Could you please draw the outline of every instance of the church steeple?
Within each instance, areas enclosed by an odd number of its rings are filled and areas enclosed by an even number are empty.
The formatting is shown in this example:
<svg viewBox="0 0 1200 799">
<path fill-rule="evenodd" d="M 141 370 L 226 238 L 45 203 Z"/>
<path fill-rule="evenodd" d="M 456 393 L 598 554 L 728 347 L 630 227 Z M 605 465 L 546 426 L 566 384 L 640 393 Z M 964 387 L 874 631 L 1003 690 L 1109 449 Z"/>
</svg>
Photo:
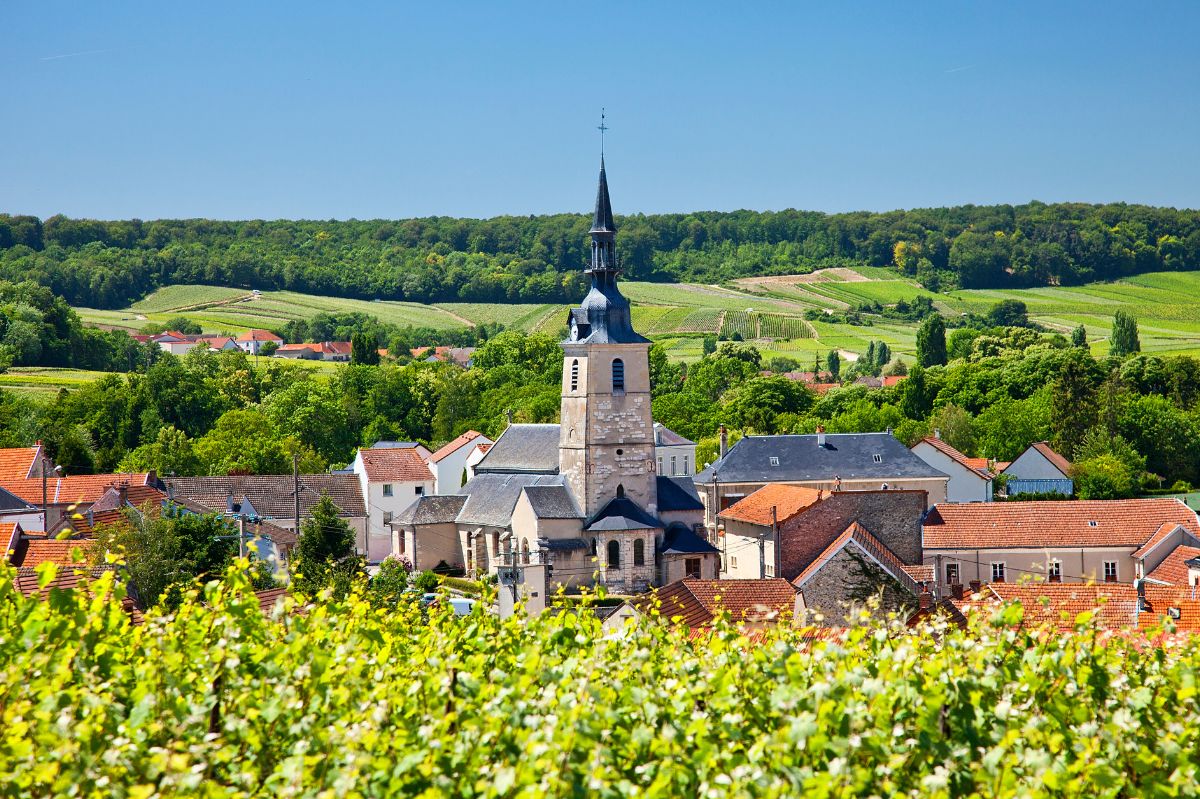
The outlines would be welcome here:
<svg viewBox="0 0 1200 799">
<path fill-rule="evenodd" d="M 598 234 L 608 234 L 615 237 L 616 228 L 612 212 L 603 154 L 602 156 L 596 203 L 595 207 L 593 224 L 589 232 L 594 237 Z"/>
</svg>

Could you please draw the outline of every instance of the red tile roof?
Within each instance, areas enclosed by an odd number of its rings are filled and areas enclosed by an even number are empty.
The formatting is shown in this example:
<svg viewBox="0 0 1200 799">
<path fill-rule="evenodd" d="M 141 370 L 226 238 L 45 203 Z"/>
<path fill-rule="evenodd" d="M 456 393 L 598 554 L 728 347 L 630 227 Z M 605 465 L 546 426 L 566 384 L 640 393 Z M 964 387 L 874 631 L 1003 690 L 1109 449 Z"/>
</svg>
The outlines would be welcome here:
<svg viewBox="0 0 1200 799">
<path fill-rule="evenodd" d="M 902 568 L 913 580 L 919 583 L 932 583 L 935 579 L 935 569 L 933 565 L 906 565 Z"/>
<path fill-rule="evenodd" d="M 887 376 L 882 378 L 883 387 L 891 387 L 897 385 L 907 378 L 903 375 L 893 375 L 891 376 Z"/>
<path fill-rule="evenodd" d="M 67 529 L 78 536 L 93 536 L 96 526 L 116 524 L 126 520 L 123 511 L 114 509 L 96 512 L 89 508 L 83 511 L 77 511 L 71 514 L 59 525 L 55 528 L 55 532 L 60 532 Z"/>
<path fill-rule="evenodd" d="M 108 487 L 121 483 L 127 483 L 130 487 L 147 486 L 155 483 L 154 473 L 80 475 L 57 478 L 51 478 L 46 481 L 48 503 L 56 505 L 69 504 L 91 504 L 100 498 Z M 0 486 L 25 501 L 40 506 L 42 501 L 42 478 L 0 481 Z"/>
<path fill-rule="evenodd" d="M 348 342 L 322 342 L 318 347 L 322 353 L 334 355 L 342 355 L 349 356 L 352 352 L 352 343 Z"/>
<path fill-rule="evenodd" d="M 19 535 L 19 524 L 14 522 L 0 522 L 0 547 L 4 547 L 4 551 L 0 552 L 0 556 L 7 558 L 9 550 L 15 549 L 18 543 Z"/>
<path fill-rule="evenodd" d="M 0 449 L 0 481 L 23 480 L 35 475 L 40 453 L 40 446 L 32 447 L 10 448 Z"/>
<path fill-rule="evenodd" d="M 658 589 L 634 601 L 635 606 L 644 611 L 656 607 L 664 618 L 680 617 L 688 627 L 696 628 L 709 625 L 721 611 L 727 611 L 734 623 L 774 622 L 791 614 L 795 609 L 796 590 L 788 581 L 781 578 L 718 580 L 682 580 Z"/>
<path fill-rule="evenodd" d="M 156 504 L 160 504 L 166 497 L 165 493 L 152 486 L 146 485 L 130 485 L 124 489 L 124 495 L 118 486 L 109 487 L 93 504 L 90 510 L 97 512 L 119 510 L 128 505 L 136 507 L 140 507 L 148 502 Z"/>
<path fill-rule="evenodd" d="M 13 566 L 31 568 L 45 562 L 52 562 L 62 567 L 87 560 L 87 552 L 95 543 L 95 539 L 77 539 L 59 540 L 58 539 L 26 539 L 18 543 L 11 561 Z M 82 551 L 80 561 L 73 560 L 73 551 L 78 548 Z"/>
<path fill-rule="evenodd" d="M 925 437 L 921 443 L 927 444 L 966 468 L 972 470 L 982 478 L 990 479 L 992 475 L 988 469 L 986 458 L 970 458 L 940 438 L 934 437 Z"/>
<path fill-rule="evenodd" d="M 1129 500 L 1049 501 L 939 504 L 932 508 L 923 523 L 923 544 L 926 549 L 969 549 L 1126 546 L 1141 547 L 1151 540 L 1164 524 L 1180 525 L 1196 536 L 1200 531 L 1196 513 L 1177 499 L 1154 498 Z"/>
<path fill-rule="evenodd" d="M 905 584 L 911 578 L 904 563 L 887 547 L 858 522 L 854 522 L 825 548 L 792 582 L 799 589 L 812 577 L 835 555 L 850 542 L 854 542 L 863 551 L 877 561 L 897 579 Z"/>
<path fill-rule="evenodd" d="M 1050 447 L 1048 443 L 1043 441 L 1032 444 L 1031 447 L 1041 454 L 1065 476 L 1071 476 L 1072 464 L 1066 458 L 1055 451 Z"/>
<path fill-rule="evenodd" d="M 1131 584 L 1037 583 L 1014 584 L 995 583 L 984 586 L 979 594 L 950 602 L 966 617 L 975 612 L 990 612 L 1002 603 L 1017 602 L 1025 609 L 1022 626 L 1028 628 L 1045 627 L 1063 632 L 1074 631 L 1076 617 L 1086 611 L 1095 611 L 1098 626 L 1110 630 L 1131 629 L 1151 630 L 1161 625 L 1169 608 L 1178 608 L 1180 617 L 1174 623 L 1178 632 L 1200 632 L 1200 599 L 1192 599 L 1190 589 L 1146 586 L 1146 608 L 1138 612 L 1137 589 Z"/>
<path fill-rule="evenodd" d="M 465 432 L 436 451 L 431 455 L 430 460 L 435 463 L 439 462 L 460 449 L 464 445 L 469 443 L 480 437 L 482 434 L 474 430 L 470 430 Z"/>
<path fill-rule="evenodd" d="M 251 329 L 237 337 L 237 341 L 277 341 L 282 342 L 281 338 L 270 331 L 261 329 Z"/>
<path fill-rule="evenodd" d="M 822 499 L 823 492 L 814 488 L 775 483 L 770 483 L 738 501 L 719 513 L 719 518 L 724 519 L 742 521 L 760 525 L 770 525 L 774 522 L 781 523 L 805 510 Z M 772 508 L 775 508 L 775 519 L 772 518 Z"/>
<path fill-rule="evenodd" d="M 101 567 L 91 569 L 76 567 L 60 567 L 54 579 L 44 587 L 39 587 L 39 578 L 38 571 L 32 568 L 19 568 L 13 582 L 15 588 L 26 597 L 37 596 L 42 599 L 46 599 L 52 591 L 71 591 L 79 587 L 82 581 L 92 582 L 109 568 Z M 141 608 L 127 595 L 121 602 L 123 610 L 128 613 L 133 624 L 140 624 L 144 620 Z"/>
<path fill-rule="evenodd" d="M 1185 565 L 1187 561 L 1200 556 L 1200 547 L 1182 545 L 1177 547 L 1156 567 L 1146 576 L 1151 579 L 1157 580 L 1174 585 L 1188 586 L 1188 567 Z"/>
<path fill-rule="evenodd" d="M 369 482 L 419 482 L 432 481 L 434 477 L 418 451 L 414 447 L 365 449 L 359 451 Z"/>
</svg>

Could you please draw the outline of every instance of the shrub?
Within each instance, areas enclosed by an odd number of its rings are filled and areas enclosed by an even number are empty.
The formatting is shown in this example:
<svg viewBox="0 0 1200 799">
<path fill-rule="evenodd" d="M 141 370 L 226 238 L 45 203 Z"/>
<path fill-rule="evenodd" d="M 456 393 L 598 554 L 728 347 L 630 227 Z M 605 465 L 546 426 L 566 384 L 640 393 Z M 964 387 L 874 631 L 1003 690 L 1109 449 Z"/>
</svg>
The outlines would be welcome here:
<svg viewBox="0 0 1200 799">
<path fill-rule="evenodd" d="M 415 589 L 421 593 L 427 593 L 436 591 L 440 586 L 441 582 L 438 576 L 431 571 L 426 570 L 418 574 L 413 582 Z"/>
</svg>

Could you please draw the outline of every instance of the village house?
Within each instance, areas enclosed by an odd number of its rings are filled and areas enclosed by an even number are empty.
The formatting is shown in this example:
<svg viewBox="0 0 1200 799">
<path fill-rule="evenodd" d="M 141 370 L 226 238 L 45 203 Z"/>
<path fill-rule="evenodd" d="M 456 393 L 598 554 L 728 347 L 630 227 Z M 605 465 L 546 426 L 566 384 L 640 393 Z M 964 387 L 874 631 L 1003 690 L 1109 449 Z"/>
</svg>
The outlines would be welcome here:
<svg viewBox="0 0 1200 799">
<path fill-rule="evenodd" d="M 492 445 L 491 443 L 477 443 L 467 456 L 465 460 L 464 467 L 466 471 L 468 480 L 472 479 L 475 475 L 475 468 L 482 460 Z"/>
<path fill-rule="evenodd" d="M 599 582 L 616 592 L 635 593 L 663 583 L 665 575 L 704 569 L 704 562 L 716 560 L 715 548 L 695 532 L 702 522 L 702 506 L 689 485 L 657 473 L 657 445 L 651 411 L 648 353 L 651 342 L 632 328 L 629 301 L 620 293 L 615 252 L 616 231 L 604 168 L 602 163 L 591 234 L 590 289 L 581 306 L 568 313 L 559 424 L 511 424 L 483 454 L 478 446 L 463 459 L 470 479 L 458 490 L 463 502 L 422 497 L 392 525 L 405 541 L 397 547 L 420 563 L 441 562 L 475 577 L 495 572 L 504 581 L 524 582 L 525 567 L 547 583 L 524 589 L 528 597 L 559 586 L 575 587 Z M 458 552 L 453 551 L 450 528 L 457 532 Z"/>
<path fill-rule="evenodd" d="M 1057 493 L 1069 498 L 1074 492 L 1071 463 L 1064 457 L 1052 449 L 1047 442 L 1035 442 L 1010 463 L 1005 466 L 1001 473 L 1007 477 L 1006 492 L 1010 497 L 1019 494 L 1036 494 Z"/>
<path fill-rule="evenodd" d="M 925 491 L 931 504 L 946 501 L 949 476 L 923 461 L 889 433 L 826 434 L 820 427 L 815 435 L 745 436 L 729 449 L 722 444 L 720 458 L 695 476 L 696 487 L 705 506 L 705 524 L 715 531 L 717 514 L 771 482 L 806 487 L 827 492 L 885 489 Z M 725 442 L 725 433 L 722 427 L 721 440 Z"/>
<path fill-rule="evenodd" d="M 176 331 L 165 331 L 150 337 L 150 341 L 157 345 L 165 352 L 179 356 L 183 355 L 196 346 L 195 337 L 191 337 Z"/>
<path fill-rule="evenodd" d="M 34 506 L 38 512 L 34 514 L 21 514 L 21 523 L 27 534 L 59 530 L 78 514 L 87 510 L 111 487 L 121 485 L 138 488 L 158 485 L 158 480 L 153 471 L 146 473 L 55 476 L 44 479 L 37 477 L 20 480 L 0 481 L 0 488 L 16 497 L 28 506 Z M 45 526 L 43 526 L 43 491 L 45 498 Z"/>
<path fill-rule="evenodd" d="M 428 465 L 433 473 L 435 482 L 434 493 L 441 494 L 450 494 L 459 489 L 468 480 L 467 461 L 480 445 L 490 445 L 493 441 L 477 431 L 469 430 L 446 444 L 428 457 Z"/>
<path fill-rule="evenodd" d="M 277 358 L 299 360 L 321 360 L 321 355 L 318 345 L 310 343 L 292 343 L 280 345 L 271 356 Z"/>
<path fill-rule="evenodd" d="M 655 422 L 654 427 L 655 449 L 657 473 L 662 476 L 687 476 L 694 475 L 696 443 Z"/>
<path fill-rule="evenodd" d="M 911 448 L 915 455 L 935 469 L 948 475 L 946 502 L 964 502 L 991 502 L 993 498 L 993 475 L 986 458 L 969 458 L 941 439 L 939 431 L 935 431 L 934 436 L 925 438 Z"/>
<path fill-rule="evenodd" d="M 264 345 L 269 342 L 273 343 L 278 347 L 283 346 L 284 342 L 282 338 L 267 330 L 257 329 L 250 329 L 236 338 L 237 346 L 247 353 L 253 355 L 258 355 Z"/>
<path fill-rule="evenodd" d="M 341 516 L 355 533 L 356 552 L 367 555 L 367 513 L 358 476 L 351 473 L 336 474 L 254 475 L 202 477 L 170 477 L 163 480 L 169 501 L 188 507 L 188 501 L 228 517 L 257 518 L 288 531 L 297 532 L 315 504 L 327 493 Z"/>
<path fill-rule="evenodd" d="M 933 567 L 942 595 L 953 585 L 974 581 L 994 583 L 1019 582 L 1022 578 L 1050 582 L 1084 582 L 1131 583 L 1154 572 L 1178 546 L 1200 547 L 1200 526 L 1196 513 L 1176 498 L 1153 499 L 939 504 L 928 512 L 921 528 L 925 564 Z"/>
<path fill-rule="evenodd" d="M 382 561 L 395 551 L 392 526 L 394 516 L 408 507 L 419 497 L 434 494 L 435 478 L 427 463 L 427 449 L 412 446 L 359 449 L 351 466 L 352 471 L 359 481 L 367 512 L 367 559 L 373 562 Z"/>
<path fill-rule="evenodd" d="M 45 455 L 40 442 L 32 447 L 0 448 L 0 481 L 22 480 L 41 476 L 43 469 L 47 475 L 53 473 L 54 466 Z"/>
</svg>

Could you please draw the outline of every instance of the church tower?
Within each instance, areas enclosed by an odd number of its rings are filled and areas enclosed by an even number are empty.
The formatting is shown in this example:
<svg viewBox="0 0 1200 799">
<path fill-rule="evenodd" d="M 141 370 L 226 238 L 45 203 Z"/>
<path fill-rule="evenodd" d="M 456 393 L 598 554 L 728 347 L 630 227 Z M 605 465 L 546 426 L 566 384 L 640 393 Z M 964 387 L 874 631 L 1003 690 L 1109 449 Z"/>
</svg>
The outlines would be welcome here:
<svg viewBox="0 0 1200 799">
<path fill-rule="evenodd" d="M 591 238 L 590 264 L 586 271 L 592 284 L 580 307 L 571 310 L 568 318 L 569 336 L 562 344 L 565 355 L 561 401 L 560 470 L 588 519 L 614 498 L 626 496 L 657 517 L 657 494 L 648 356 L 650 341 L 633 330 L 629 302 L 619 291 L 615 243 L 616 231 L 602 156 Z"/>
</svg>

